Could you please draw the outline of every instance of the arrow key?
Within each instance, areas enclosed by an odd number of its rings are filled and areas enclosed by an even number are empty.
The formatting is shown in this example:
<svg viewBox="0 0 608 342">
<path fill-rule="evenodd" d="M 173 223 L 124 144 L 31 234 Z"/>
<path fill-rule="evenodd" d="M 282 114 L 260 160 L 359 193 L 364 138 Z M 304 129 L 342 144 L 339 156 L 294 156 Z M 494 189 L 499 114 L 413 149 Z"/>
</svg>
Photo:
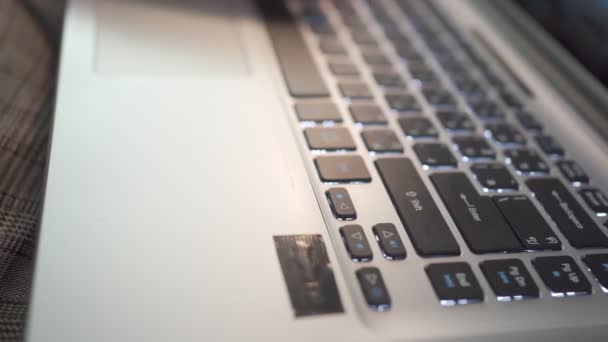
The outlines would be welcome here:
<svg viewBox="0 0 608 342">
<path fill-rule="evenodd" d="M 378 311 L 384 311 L 389 309 L 391 304 L 391 300 L 380 272 L 376 267 L 367 267 L 358 270 L 356 273 L 358 279 L 364 296 L 366 301 L 369 306 Z"/>
<path fill-rule="evenodd" d="M 396 228 L 393 224 L 389 223 L 382 223 L 374 226 L 372 229 L 385 257 L 390 260 L 394 260 L 405 259 L 406 255 L 406 251 L 402 241 L 398 233 Z"/>
<path fill-rule="evenodd" d="M 341 187 L 337 187 L 327 190 L 326 195 L 328 200 L 332 211 L 335 218 L 339 220 L 354 220 L 357 216 L 356 211 L 347 190 Z"/>
<path fill-rule="evenodd" d="M 370 261 L 373 255 L 369 244 L 362 227 L 358 225 L 347 225 L 340 228 L 340 232 L 344 242 L 347 250 L 350 256 L 353 261 L 358 262 Z"/>
</svg>

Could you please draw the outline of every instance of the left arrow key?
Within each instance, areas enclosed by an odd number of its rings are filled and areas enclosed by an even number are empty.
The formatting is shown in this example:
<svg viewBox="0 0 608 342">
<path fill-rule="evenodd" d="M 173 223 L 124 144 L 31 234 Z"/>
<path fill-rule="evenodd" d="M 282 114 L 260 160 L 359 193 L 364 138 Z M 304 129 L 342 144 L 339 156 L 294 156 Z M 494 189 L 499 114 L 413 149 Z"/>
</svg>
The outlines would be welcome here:
<svg viewBox="0 0 608 342">
<path fill-rule="evenodd" d="M 335 218 L 339 220 L 354 220 L 357 216 L 355 208 L 347 190 L 341 187 L 332 188 L 326 191 L 326 195 L 328 199 L 330 207 Z"/>
</svg>

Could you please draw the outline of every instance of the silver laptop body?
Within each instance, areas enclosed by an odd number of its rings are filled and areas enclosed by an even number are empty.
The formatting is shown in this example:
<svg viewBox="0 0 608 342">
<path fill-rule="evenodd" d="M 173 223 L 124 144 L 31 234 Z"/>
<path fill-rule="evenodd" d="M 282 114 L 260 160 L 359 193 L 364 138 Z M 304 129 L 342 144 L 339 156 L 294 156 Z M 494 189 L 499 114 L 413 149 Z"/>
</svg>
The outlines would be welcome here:
<svg viewBox="0 0 608 342">
<path fill-rule="evenodd" d="M 298 32 L 326 89 L 317 95 L 314 74 L 300 84 L 290 78 L 289 54 L 303 46 L 280 35 L 290 30 L 273 21 L 277 13 L 248 1 L 116 1 L 74 0 L 67 7 L 61 54 L 58 91 L 44 209 L 27 334 L 27 341 L 404 341 L 605 341 L 608 336 L 608 294 L 584 260 L 588 255 L 608 253 L 601 238 L 578 245 L 576 232 L 565 232 L 539 195 L 541 184 L 528 181 L 550 177 L 560 180 L 590 221 L 602 235 L 608 233 L 602 215 L 589 206 L 580 191 L 588 188 L 608 190 L 608 145 L 586 117 L 594 111 L 556 80 L 560 75 L 538 66 L 534 51 L 495 6 L 479 1 L 411 2 L 412 11 L 424 14 L 472 75 L 485 87 L 530 149 L 538 152 L 547 163 L 545 172 L 521 172 L 509 148 L 465 102 L 402 5 L 395 1 L 355 1 L 351 4 L 404 85 L 398 92 L 378 85 L 374 67 L 363 56 L 364 47 L 352 38 L 342 6 L 320 0 L 318 7 L 329 22 L 359 76 L 336 77 L 329 63 L 338 61 L 319 48 L 319 34 L 305 19 L 309 6 L 297 0 L 288 3 Z M 439 186 L 441 175 L 463 174 L 490 206 L 490 196 L 526 196 L 552 230 L 561 247 L 536 250 L 517 235 L 518 250 L 481 252 L 464 232 Z M 478 160 L 464 156 L 423 92 L 424 86 L 408 70 L 375 16 L 383 9 L 411 41 L 472 123 L 472 132 L 486 139 L 519 186 L 515 189 L 496 191 L 483 186 L 471 167 Z M 458 252 L 426 255 L 423 238 L 404 222 L 396 206 L 400 196 L 416 197 L 417 193 L 387 193 L 388 171 L 379 169 L 381 159 L 407 160 L 414 172 L 401 175 L 429 193 L 419 204 L 426 211 L 431 199 L 439 220 L 442 216 Z M 535 131 L 527 129 L 467 55 L 441 18 L 445 18 L 543 127 L 543 133 L 556 137 L 565 151 L 562 156 L 544 156 Z M 486 261 L 519 259 L 528 273 L 523 279 L 502 272 L 504 285 L 518 279 L 536 284 L 537 295 L 499 295 L 482 267 Z M 386 94 L 411 94 L 439 134 L 426 139 L 404 134 L 400 119 L 411 115 L 397 112 L 386 99 Z M 315 132 L 310 128 L 345 128 L 355 145 L 331 151 L 312 147 Z M 433 165 L 432 159 L 422 160 L 417 144 L 443 143 L 455 157 L 456 165 Z M 380 128 L 396 133 L 395 151 L 374 151 L 361 132 Z M 358 156 L 368 172 L 343 183 L 331 172 L 352 172 L 359 164 L 320 165 L 323 157 Z M 387 122 L 376 125 L 356 121 L 348 106 L 369 103 L 379 107 Z M 340 114 L 337 120 L 307 119 L 296 105 L 333 103 Z M 549 276 L 580 279 L 588 288 L 559 291 L 547 284 L 541 265 L 546 261 Z M 587 174 L 589 185 L 569 181 L 557 163 L 574 159 Z M 367 84 L 369 95 L 360 89 L 345 97 L 342 81 Z M 550 269 L 551 257 L 572 257 L 564 270 Z M 578 214 L 563 197 L 561 205 L 572 225 Z M 393 232 L 405 249 L 389 251 Z M 454 287 L 467 293 L 461 297 L 450 295 Z M 332 144 L 335 134 L 315 142 Z M 453 273 L 433 265 L 453 265 Z M 481 298 L 466 291 L 479 287 Z M 522 16 L 520 25 L 534 25 Z M 518 11 L 504 3 L 505 11 Z"/>
</svg>

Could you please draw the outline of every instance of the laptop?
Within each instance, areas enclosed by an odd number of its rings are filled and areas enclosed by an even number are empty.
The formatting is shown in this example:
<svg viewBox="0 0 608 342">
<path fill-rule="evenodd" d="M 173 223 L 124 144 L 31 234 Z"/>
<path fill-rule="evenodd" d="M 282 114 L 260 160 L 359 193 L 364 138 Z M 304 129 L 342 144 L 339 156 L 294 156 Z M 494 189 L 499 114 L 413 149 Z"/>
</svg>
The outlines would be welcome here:
<svg viewBox="0 0 608 342">
<path fill-rule="evenodd" d="M 65 17 L 51 153 L 26 341 L 470 341 L 605 341 L 608 336 L 608 230 L 604 219 L 608 212 L 606 59 L 602 41 L 608 7 L 601 1 L 418 1 L 414 0 L 308 1 L 120 1 L 70 0 Z"/>
</svg>

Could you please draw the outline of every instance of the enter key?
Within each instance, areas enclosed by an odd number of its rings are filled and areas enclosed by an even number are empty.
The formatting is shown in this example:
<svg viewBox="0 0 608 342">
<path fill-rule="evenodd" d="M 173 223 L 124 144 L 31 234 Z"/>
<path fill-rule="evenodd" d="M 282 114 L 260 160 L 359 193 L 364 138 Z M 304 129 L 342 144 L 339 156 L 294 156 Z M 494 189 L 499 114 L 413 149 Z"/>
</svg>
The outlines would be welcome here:
<svg viewBox="0 0 608 342">
<path fill-rule="evenodd" d="M 517 252 L 522 250 L 521 244 L 490 197 L 480 196 L 465 174 L 458 172 L 437 173 L 430 176 L 430 177 L 468 246 L 475 253 Z"/>
</svg>

